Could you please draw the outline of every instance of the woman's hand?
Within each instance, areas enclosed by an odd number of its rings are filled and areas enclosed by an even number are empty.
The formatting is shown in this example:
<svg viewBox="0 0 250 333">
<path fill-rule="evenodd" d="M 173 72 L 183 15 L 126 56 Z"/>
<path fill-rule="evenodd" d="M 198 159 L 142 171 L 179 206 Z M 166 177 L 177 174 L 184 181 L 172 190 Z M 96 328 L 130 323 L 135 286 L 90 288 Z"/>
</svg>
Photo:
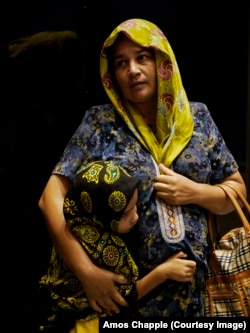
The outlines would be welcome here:
<svg viewBox="0 0 250 333">
<path fill-rule="evenodd" d="M 128 306 L 128 304 L 122 296 L 115 286 L 115 283 L 123 284 L 128 282 L 123 275 L 119 275 L 112 272 L 93 265 L 87 270 L 85 270 L 83 279 L 81 279 L 81 283 L 89 301 L 90 305 L 95 311 L 100 312 L 104 311 L 111 312 L 119 313 L 119 305 L 124 306 Z"/>
<path fill-rule="evenodd" d="M 166 167 L 162 164 L 160 164 L 159 167 L 162 174 L 157 176 L 157 180 L 155 184 L 154 183 L 154 188 L 158 197 L 163 200 L 167 203 L 173 205 L 180 205 L 189 204 L 193 198 L 195 192 L 194 191 L 197 183 L 191 180 L 186 177 L 181 175 Z"/>
<path fill-rule="evenodd" d="M 196 204 L 216 214 L 227 214 L 233 211 L 234 207 L 231 202 L 222 189 L 214 185 L 196 182 L 182 175 L 177 173 L 161 164 L 159 166 L 161 173 L 157 178 L 154 187 L 157 197 L 163 200 L 170 205 L 179 205 Z M 246 187 L 243 179 L 238 170 L 235 173 L 223 180 L 233 186 L 245 196 L 246 196 Z"/>
</svg>

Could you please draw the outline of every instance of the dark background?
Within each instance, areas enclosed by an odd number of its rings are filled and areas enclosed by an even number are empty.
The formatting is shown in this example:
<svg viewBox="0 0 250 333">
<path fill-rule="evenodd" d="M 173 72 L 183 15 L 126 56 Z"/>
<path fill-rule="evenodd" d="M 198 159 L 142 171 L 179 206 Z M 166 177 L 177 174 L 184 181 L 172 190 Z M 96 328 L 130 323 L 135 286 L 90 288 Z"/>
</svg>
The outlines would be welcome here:
<svg viewBox="0 0 250 333">
<path fill-rule="evenodd" d="M 247 2 L 235 2 L 217 5 L 209 1 L 149 1 L 145 2 L 126 1 L 37 1 L 35 5 L 24 1 L 8 1 L 7 5 L 2 4 L 1 17 L 1 85 L 0 160 L 2 248 L 1 262 L 2 274 L 2 306 L 5 310 L 3 318 L 8 328 L 8 332 L 15 332 L 16 327 L 23 332 L 36 332 L 36 309 L 38 279 L 45 272 L 49 259 L 51 243 L 42 217 L 37 205 L 40 196 L 54 166 L 58 160 L 64 147 L 78 125 L 86 109 L 91 105 L 105 103 L 107 100 L 100 82 L 99 73 L 99 54 L 103 41 L 117 24 L 126 19 L 136 17 L 147 19 L 155 23 L 164 31 L 172 46 L 181 72 L 184 86 L 190 100 L 204 102 L 208 107 L 232 152 L 239 163 L 242 174 L 247 178 L 247 132 L 249 37 L 249 10 Z M 68 45 L 50 55 L 40 53 L 14 64 L 9 58 L 8 46 L 11 41 L 43 31 L 56 31 L 71 30 L 78 33 L 84 55 L 79 50 Z"/>
</svg>

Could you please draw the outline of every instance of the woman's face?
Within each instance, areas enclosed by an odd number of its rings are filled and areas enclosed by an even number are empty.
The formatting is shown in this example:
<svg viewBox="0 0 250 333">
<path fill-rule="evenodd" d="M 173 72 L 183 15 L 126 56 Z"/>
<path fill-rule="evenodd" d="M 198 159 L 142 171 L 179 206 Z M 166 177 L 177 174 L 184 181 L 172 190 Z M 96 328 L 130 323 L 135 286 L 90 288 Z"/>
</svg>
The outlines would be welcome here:
<svg viewBox="0 0 250 333">
<path fill-rule="evenodd" d="M 114 48 L 114 74 L 122 93 L 127 100 L 134 104 L 140 109 L 144 104 L 155 103 L 157 92 L 157 78 L 154 51 L 146 48 L 144 48 L 133 42 L 124 36 L 125 37 L 120 38 Z"/>
</svg>

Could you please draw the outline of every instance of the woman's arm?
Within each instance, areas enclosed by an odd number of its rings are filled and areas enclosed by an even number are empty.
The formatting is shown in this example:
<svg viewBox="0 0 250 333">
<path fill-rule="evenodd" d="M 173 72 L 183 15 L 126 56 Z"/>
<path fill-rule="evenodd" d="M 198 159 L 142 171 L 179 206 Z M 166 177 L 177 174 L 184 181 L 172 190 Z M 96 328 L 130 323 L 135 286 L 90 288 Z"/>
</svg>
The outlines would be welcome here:
<svg viewBox="0 0 250 333">
<path fill-rule="evenodd" d="M 184 259 L 188 256 L 181 251 L 167 259 L 166 261 L 159 265 L 140 280 L 136 281 L 136 287 L 138 295 L 138 300 L 143 297 L 156 287 L 166 280 L 170 279 L 181 282 L 189 282 L 193 277 L 196 267 L 196 261 Z"/>
<path fill-rule="evenodd" d="M 161 164 L 160 167 L 162 174 L 157 177 L 157 181 L 154 185 L 154 189 L 155 189 L 158 197 L 162 199 L 167 203 L 173 205 L 179 205 L 196 204 L 216 214 L 227 214 L 234 210 L 234 208 L 230 200 L 221 188 L 208 184 L 198 183 L 188 178 L 177 173 Z M 232 185 L 246 197 L 246 187 L 243 179 L 240 173 L 238 171 L 224 180 Z"/>
<path fill-rule="evenodd" d="M 125 306 L 129 305 L 122 297 L 115 287 L 115 282 L 122 283 L 126 283 L 127 281 L 123 275 L 118 275 L 110 271 L 105 270 L 94 265 L 76 237 L 72 233 L 65 220 L 63 210 L 63 204 L 65 196 L 68 191 L 70 183 L 69 180 L 62 176 L 58 175 L 52 175 L 49 180 L 43 192 L 38 204 L 44 216 L 52 240 L 58 252 L 68 266 L 81 282 L 90 304 L 93 309 L 100 312 L 104 309 L 111 309 L 115 312 L 119 312 L 118 304 Z"/>
</svg>

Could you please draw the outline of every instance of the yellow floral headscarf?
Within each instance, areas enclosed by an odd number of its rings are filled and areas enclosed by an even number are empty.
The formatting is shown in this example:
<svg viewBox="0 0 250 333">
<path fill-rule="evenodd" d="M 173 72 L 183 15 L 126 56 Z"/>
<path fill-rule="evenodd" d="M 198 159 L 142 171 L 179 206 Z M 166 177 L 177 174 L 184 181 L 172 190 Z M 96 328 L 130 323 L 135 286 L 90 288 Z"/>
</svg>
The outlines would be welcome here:
<svg viewBox="0 0 250 333">
<path fill-rule="evenodd" d="M 136 136 L 152 155 L 157 163 L 163 163 L 169 167 L 173 161 L 188 143 L 192 135 L 193 129 L 193 120 L 190 111 L 190 107 L 182 82 L 175 56 L 169 43 L 163 32 L 154 24 L 145 20 L 136 18 L 127 20 L 116 27 L 105 41 L 101 52 L 100 61 L 100 70 L 102 82 L 105 90 L 116 110 Z M 154 135 L 148 128 L 139 112 L 129 103 L 124 103 L 115 86 L 112 81 L 112 77 L 109 71 L 108 61 L 106 49 L 114 44 L 115 41 L 121 31 L 134 42 L 143 47 L 151 48 L 155 50 L 155 55 L 157 71 L 158 89 L 158 104 L 156 122 L 156 134 Z"/>
</svg>

